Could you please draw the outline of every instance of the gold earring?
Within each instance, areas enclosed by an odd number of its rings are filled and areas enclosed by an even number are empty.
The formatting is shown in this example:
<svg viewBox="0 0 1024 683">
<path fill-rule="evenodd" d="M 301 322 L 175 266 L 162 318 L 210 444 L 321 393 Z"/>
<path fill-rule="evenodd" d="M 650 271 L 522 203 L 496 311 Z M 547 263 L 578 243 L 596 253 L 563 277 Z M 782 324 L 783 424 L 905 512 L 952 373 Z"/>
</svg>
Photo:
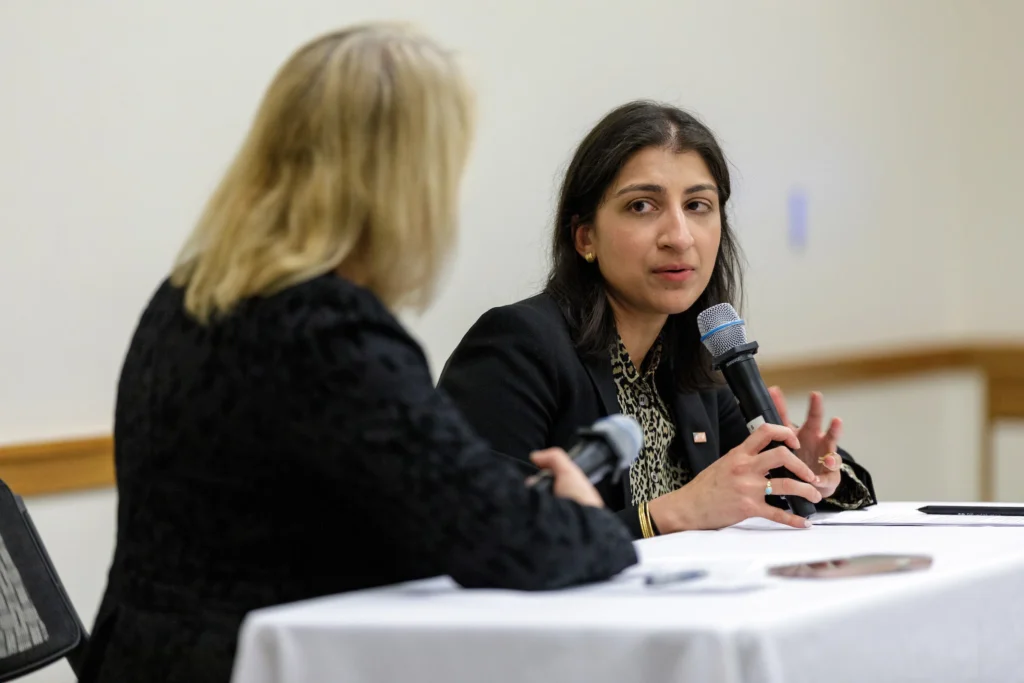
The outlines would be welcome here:
<svg viewBox="0 0 1024 683">
<path fill-rule="evenodd" d="M 595 260 L 595 255 L 591 252 L 587 252 L 584 257 L 585 261 L 589 263 L 593 263 Z"/>
</svg>

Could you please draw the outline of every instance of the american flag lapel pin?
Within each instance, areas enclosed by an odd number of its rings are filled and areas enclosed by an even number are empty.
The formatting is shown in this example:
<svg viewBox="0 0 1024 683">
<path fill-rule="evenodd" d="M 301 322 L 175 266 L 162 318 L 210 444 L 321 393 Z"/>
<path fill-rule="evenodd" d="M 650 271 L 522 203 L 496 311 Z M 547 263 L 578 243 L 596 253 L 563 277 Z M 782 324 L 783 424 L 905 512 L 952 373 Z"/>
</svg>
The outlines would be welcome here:
<svg viewBox="0 0 1024 683">
<path fill-rule="evenodd" d="M 707 442 L 707 437 L 705 432 L 701 431 L 702 432 L 693 432 L 693 439 L 694 443 L 702 444 Z"/>
</svg>

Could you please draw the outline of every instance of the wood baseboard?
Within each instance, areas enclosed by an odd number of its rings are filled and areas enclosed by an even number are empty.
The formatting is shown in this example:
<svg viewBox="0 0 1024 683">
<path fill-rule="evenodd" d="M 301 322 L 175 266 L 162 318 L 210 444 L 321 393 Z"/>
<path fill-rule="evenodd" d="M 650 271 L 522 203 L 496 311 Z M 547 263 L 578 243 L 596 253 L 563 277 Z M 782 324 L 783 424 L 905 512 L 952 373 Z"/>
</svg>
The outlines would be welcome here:
<svg viewBox="0 0 1024 683">
<path fill-rule="evenodd" d="M 0 446 L 0 478 L 17 494 L 27 496 L 58 493 L 93 488 L 114 486 L 113 439 L 108 436 L 7 446 Z"/>
<path fill-rule="evenodd" d="M 957 344 L 949 345 L 922 346 L 882 350 L 844 356 L 823 356 L 797 361 L 767 362 L 762 371 L 766 384 L 775 384 L 787 389 L 827 388 L 831 386 L 893 380 L 912 375 L 968 369 L 980 370 L 989 378 L 997 381 L 1018 380 L 1024 385 L 1024 344 L 985 345 L 981 344 Z"/>
<path fill-rule="evenodd" d="M 919 374 L 970 369 L 981 371 L 986 383 L 986 434 L 996 419 L 1024 419 L 1024 344 L 983 345 L 979 344 L 954 344 L 884 350 L 838 357 L 819 357 L 795 362 L 765 363 L 762 371 L 767 384 L 776 384 L 787 390 L 801 390 L 893 380 Z M 20 495 L 41 495 L 114 485 L 113 440 L 108 436 L 96 437 L 0 447 L 0 478 Z M 993 494 L 994 457 L 988 446 L 990 439 L 983 439 L 980 468 L 983 500 L 990 500 Z"/>
</svg>

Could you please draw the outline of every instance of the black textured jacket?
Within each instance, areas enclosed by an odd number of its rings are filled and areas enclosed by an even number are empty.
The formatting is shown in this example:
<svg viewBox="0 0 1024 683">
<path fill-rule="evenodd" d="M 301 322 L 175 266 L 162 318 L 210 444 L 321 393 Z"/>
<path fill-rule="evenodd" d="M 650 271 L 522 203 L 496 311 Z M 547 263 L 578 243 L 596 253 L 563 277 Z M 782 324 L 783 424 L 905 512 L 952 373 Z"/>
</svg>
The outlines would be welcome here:
<svg viewBox="0 0 1024 683">
<path fill-rule="evenodd" d="M 527 488 L 517 467 L 496 461 L 453 406 L 433 385 L 422 351 L 372 293 L 329 274 L 269 297 L 244 301 L 232 314 L 203 327 L 184 312 L 182 291 L 164 283 L 142 316 L 122 369 L 116 409 L 115 442 L 119 502 L 116 552 L 89 648 L 83 682 L 228 682 L 241 620 L 253 608 L 447 573 L 464 586 L 548 589 L 607 578 L 637 561 L 628 530 L 610 511 L 586 507 Z"/>
</svg>

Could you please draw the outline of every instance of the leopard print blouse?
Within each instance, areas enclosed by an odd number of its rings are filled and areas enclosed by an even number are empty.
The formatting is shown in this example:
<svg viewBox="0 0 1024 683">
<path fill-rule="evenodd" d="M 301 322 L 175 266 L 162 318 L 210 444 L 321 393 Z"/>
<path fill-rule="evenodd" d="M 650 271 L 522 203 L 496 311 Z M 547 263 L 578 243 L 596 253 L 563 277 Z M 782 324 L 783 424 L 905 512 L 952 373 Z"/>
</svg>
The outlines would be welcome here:
<svg viewBox="0 0 1024 683">
<path fill-rule="evenodd" d="M 633 505 L 647 502 L 677 489 L 689 482 L 692 477 L 688 467 L 672 461 L 668 456 L 669 446 L 675 436 L 676 428 L 669 411 L 656 388 L 655 374 L 661 359 L 662 347 L 660 338 L 648 354 L 640 370 L 636 368 L 620 338 L 611 352 L 613 378 L 617 389 L 617 399 L 621 413 L 635 418 L 643 430 L 644 445 L 638 458 L 630 469 L 630 487 Z"/>
</svg>

